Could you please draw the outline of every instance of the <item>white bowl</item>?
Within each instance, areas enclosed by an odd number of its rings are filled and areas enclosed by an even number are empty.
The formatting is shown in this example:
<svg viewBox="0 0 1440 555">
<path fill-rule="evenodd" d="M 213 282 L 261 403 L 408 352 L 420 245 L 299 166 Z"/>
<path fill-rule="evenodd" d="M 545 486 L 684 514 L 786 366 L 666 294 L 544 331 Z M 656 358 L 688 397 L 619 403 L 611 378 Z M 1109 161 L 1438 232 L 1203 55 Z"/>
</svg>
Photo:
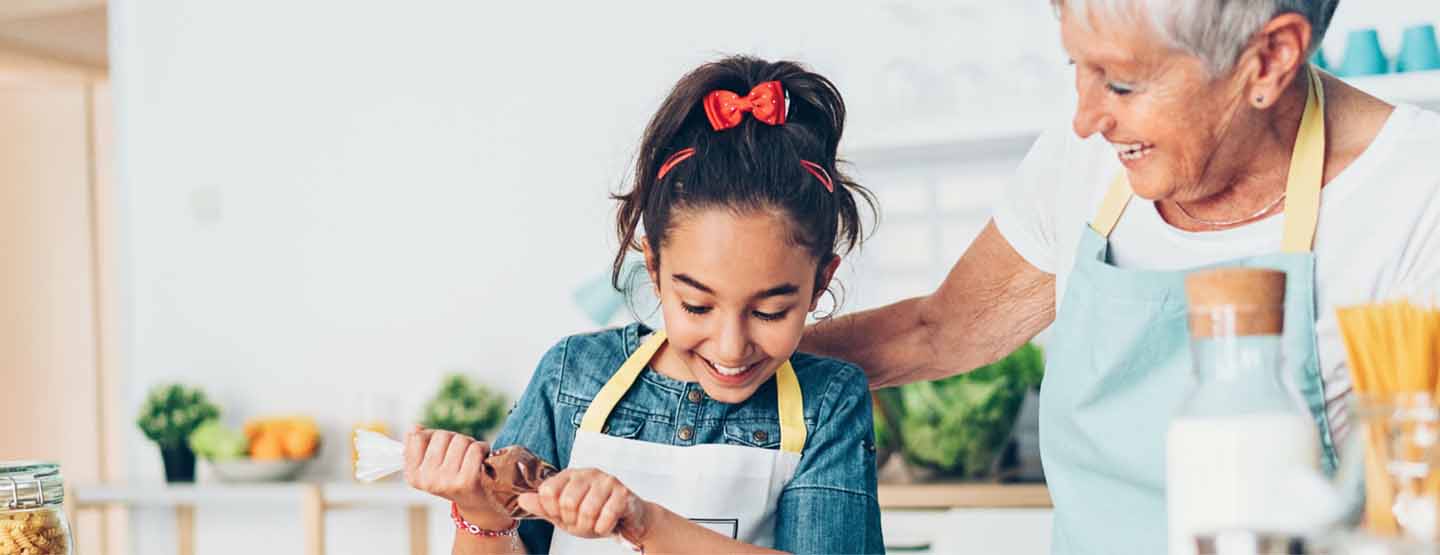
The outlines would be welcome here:
<svg viewBox="0 0 1440 555">
<path fill-rule="evenodd" d="M 260 482 L 273 482 L 292 481 L 298 476 L 311 459 L 295 460 L 259 461 L 245 459 L 237 459 L 226 461 L 208 461 L 216 476 L 223 482 L 237 483 Z"/>
</svg>

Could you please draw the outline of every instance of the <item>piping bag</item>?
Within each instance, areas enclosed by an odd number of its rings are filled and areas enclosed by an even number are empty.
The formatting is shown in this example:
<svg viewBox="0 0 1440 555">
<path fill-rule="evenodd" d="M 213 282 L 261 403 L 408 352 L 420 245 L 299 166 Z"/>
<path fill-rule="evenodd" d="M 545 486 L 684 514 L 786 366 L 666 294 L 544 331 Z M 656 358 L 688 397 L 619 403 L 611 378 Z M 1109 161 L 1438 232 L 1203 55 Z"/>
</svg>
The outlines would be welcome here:
<svg viewBox="0 0 1440 555">
<path fill-rule="evenodd" d="M 521 494 L 535 492 L 543 481 L 559 472 L 557 468 L 539 458 L 522 446 L 510 446 L 492 452 L 482 464 L 481 486 L 496 505 L 503 508 L 511 518 L 519 520 L 539 518 L 519 506 L 518 499 Z M 404 466 L 404 444 L 382 434 L 366 430 L 356 430 L 354 440 L 357 456 L 355 479 L 369 483 L 402 470 Z M 623 518 L 616 526 L 614 538 L 631 549 L 641 551 L 639 539 L 645 537 L 646 530 Z"/>
<path fill-rule="evenodd" d="M 520 507 L 517 500 L 522 493 L 534 493 L 543 481 L 559 472 L 554 466 L 542 460 L 522 446 L 511 446 L 491 452 L 482 465 L 481 487 L 496 505 L 503 508 L 512 519 L 530 519 L 537 518 Z M 404 444 L 379 433 L 366 430 L 355 430 L 355 447 L 358 455 L 355 470 L 356 479 L 369 483 L 402 470 L 404 465 Z"/>
</svg>

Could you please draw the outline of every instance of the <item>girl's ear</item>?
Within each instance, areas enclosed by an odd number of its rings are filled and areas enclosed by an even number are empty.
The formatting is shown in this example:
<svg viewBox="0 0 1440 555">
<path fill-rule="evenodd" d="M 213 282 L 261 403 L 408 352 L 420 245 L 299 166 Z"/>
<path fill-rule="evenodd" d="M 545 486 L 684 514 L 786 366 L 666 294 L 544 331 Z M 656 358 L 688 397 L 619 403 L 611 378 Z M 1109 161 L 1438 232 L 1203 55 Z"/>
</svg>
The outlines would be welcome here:
<svg viewBox="0 0 1440 555">
<path fill-rule="evenodd" d="M 651 283 L 654 288 L 654 292 L 658 298 L 660 293 L 659 288 L 658 264 L 655 254 L 651 249 L 647 238 L 642 236 L 639 240 L 642 250 L 647 273 Z"/>
<path fill-rule="evenodd" d="M 822 269 L 817 280 L 816 285 L 808 311 L 812 312 L 817 309 L 821 293 L 828 289 L 830 283 L 841 261 L 841 257 L 837 255 L 832 254 L 829 260 Z"/>
</svg>

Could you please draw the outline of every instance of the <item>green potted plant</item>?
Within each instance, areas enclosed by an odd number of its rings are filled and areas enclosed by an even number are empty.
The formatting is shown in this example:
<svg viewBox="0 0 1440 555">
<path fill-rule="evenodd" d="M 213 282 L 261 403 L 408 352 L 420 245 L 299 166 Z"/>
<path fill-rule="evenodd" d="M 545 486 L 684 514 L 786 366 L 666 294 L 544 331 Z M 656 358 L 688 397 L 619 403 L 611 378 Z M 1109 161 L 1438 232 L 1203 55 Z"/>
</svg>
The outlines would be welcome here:
<svg viewBox="0 0 1440 555">
<path fill-rule="evenodd" d="M 501 425 L 507 413 L 507 402 L 503 395 L 480 384 L 473 383 L 463 375 L 453 374 L 445 378 L 439 391 L 425 406 L 421 424 L 428 428 L 447 430 L 482 439 Z"/>
<path fill-rule="evenodd" d="M 147 437 L 156 443 L 160 449 L 168 482 L 193 482 L 195 474 L 195 455 L 188 442 L 190 434 L 202 424 L 219 416 L 219 408 L 208 400 L 203 391 L 178 384 L 163 384 L 151 390 L 139 413 L 137 424 Z"/>
</svg>

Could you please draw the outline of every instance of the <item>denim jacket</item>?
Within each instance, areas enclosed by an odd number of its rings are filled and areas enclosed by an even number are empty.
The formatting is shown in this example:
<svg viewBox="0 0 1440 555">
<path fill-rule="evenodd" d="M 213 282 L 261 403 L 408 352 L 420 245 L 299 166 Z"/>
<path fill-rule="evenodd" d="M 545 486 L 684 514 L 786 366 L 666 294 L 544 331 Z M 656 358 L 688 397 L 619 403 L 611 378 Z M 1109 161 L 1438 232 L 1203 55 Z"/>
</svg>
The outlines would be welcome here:
<svg viewBox="0 0 1440 555">
<path fill-rule="evenodd" d="M 790 359 L 802 390 L 807 438 L 796 473 L 779 497 L 774 548 L 796 553 L 884 553 L 876 491 L 875 452 L 871 405 L 866 378 L 858 367 L 841 361 L 796 352 Z M 612 375 L 637 348 L 648 329 L 637 323 L 625 327 L 567 337 L 547 351 L 494 443 L 496 448 L 520 444 L 562 469 L 568 465 L 576 431 L 591 400 Z M 722 443 L 778 450 L 780 433 L 775 382 L 772 378 L 741 404 L 726 404 L 708 398 L 698 384 L 673 380 L 647 367 L 610 415 L 604 432 L 612 436 L 677 446 Z M 530 553 L 548 553 L 553 528 L 548 522 L 523 521 L 520 533 Z"/>
</svg>

